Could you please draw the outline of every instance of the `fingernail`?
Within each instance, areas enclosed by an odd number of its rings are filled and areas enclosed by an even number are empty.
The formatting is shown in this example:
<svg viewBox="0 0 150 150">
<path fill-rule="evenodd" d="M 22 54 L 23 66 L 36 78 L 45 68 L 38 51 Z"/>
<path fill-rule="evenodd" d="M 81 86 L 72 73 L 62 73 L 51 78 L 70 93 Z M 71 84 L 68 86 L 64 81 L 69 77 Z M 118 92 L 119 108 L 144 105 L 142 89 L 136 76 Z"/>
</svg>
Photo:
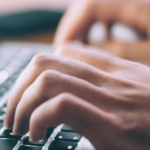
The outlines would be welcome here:
<svg viewBox="0 0 150 150">
<path fill-rule="evenodd" d="M 32 137 L 29 137 L 29 141 L 31 142 L 35 142 L 30 138 Z"/>
<path fill-rule="evenodd" d="M 33 140 L 29 135 L 29 141 L 32 142 L 38 142 L 38 140 Z"/>
</svg>

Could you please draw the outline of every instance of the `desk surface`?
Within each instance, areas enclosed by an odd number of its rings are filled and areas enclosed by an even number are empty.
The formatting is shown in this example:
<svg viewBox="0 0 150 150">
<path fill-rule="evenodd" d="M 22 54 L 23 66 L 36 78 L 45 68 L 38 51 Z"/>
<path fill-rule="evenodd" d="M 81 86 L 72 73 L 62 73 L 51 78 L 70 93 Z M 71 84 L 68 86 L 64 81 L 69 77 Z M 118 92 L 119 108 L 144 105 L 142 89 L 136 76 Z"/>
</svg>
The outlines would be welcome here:
<svg viewBox="0 0 150 150">
<path fill-rule="evenodd" d="M 5 37 L 1 38 L 1 42 L 7 42 L 11 41 L 22 42 L 29 42 L 44 43 L 52 43 L 53 41 L 55 30 L 51 31 L 50 31 L 39 33 L 34 34 L 30 35 L 21 36 L 9 37 Z"/>
<path fill-rule="evenodd" d="M 16 0 L 7 0 L 3 1 L 4 0 L 0 1 L 0 15 L 23 11 L 40 9 L 44 10 L 48 9 L 48 10 L 52 9 L 57 10 L 62 10 L 66 9 L 66 8 L 69 4 L 69 3 L 73 1 L 73 0 L 38 0 L 28 0 L 24 1 Z M 4 37 L 0 38 L 0 41 L 4 42 L 11 41 L 31 42 L 46 43 L 52 43 L 55 31 L 45 31 L 42 33 L 38 33 L 30 35 L 19 36 L 11 37 Z"/>
</svg>

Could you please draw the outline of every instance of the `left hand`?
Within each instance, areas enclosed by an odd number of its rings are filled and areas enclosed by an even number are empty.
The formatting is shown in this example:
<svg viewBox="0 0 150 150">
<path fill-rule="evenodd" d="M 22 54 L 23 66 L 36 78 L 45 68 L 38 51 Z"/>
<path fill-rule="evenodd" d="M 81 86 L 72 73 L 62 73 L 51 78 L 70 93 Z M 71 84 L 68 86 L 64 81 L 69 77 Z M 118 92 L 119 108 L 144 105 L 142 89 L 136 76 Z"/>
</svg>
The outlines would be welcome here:
<svg viewBox="0 0 150 150">
<path fill-rule="evenodd" d="M 122 42 L 114 41 L 109 37 L 109 33 L 105 41 L 94 44 L 93 46 L 99 47 L 106 50 L 111 53 L 122 58 L 140 62 L 146 62 L 150 63 L 150 16 L 150 1 L 136 0 L 81 0 L 75 0 L 70 6 L 66 12 L 60 23 L 56 33 L 54 42 L 56 46 L 66 42 L 71 41 L 77 40 L 84 43 L 89 44 L 87 39 L 89 30 L 92 25 L 96 22 L 101 22 L 106 25 L 106 30 L 109 30 L 109 25 L 115 22 L 120 22 L 126 25 L 130 26 L 147 35 L 147 39 L 137 41 L 133 43 L 129 42 Z"/>
<path fill-rule="evenodd" d="M 89 139 L 97 149 L 112 150 L 127 150 L 131 149 L 136 150 L 150 150 L 150 68 L 140 64 L 120 59 L 101 50 L 75 43 L 60 48 L 57 52 L 57 56 L 49 54 L 40 54 L 34 57 L 29 65 L 20 76 L 16 83 L 14 88 L 10 96 L 7 109 L 5 124 L 8 128 L 14 127 L 13 130 L 14 134 L 23 134 L 30 130 L 30 135 L 31 139 L 36 140 L 42 139 L 45 135 L 47 127 L 55 126 L 61 123 L 67 123 L 75 130 Z M 71 57 L 73 59 L 61 57 L 61 56 Z M 82 60 L 85 62 L 78 61 L 76 60 Z"/>
</svg>

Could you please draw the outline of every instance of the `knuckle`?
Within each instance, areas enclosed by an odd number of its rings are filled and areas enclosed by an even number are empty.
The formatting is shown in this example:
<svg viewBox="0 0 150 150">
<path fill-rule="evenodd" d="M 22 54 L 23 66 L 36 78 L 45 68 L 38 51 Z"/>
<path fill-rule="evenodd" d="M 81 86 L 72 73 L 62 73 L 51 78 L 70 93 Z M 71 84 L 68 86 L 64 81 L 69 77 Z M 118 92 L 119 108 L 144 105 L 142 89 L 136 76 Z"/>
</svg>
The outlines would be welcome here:
<svg viewBox="0 0 150 150">
<path fill-rule="evenodd" d="M 58 109 L 62 112 L 66 112 L 68 109 L 72 104 L 71 99 L 72 101 L 73 97 L 72 94 L 65 92 L 67 93 L 63 93 L 59 95 L 58 104 Z"/>
<path fill-rule="evenodd" d="M 59 47 L 56 51 L 55 54 L 58 55 L 62 56 L 66 55 L 69 49 L 71 49 L 71 48 L 70 44 L 63 44 L 60 46 Z"/>
<path fill-rule="evenodd" d="M 49 53 L 39 53 L 41 54 L 37 54 L 37 55 L 33 57 L 32 62 L 34 65 L 34 66 L 39 67 L 45 65 L 50 59 L 51 61 Z"/>
<path fill-rule="evenodd" d="M 47 70 L 43 72 L 40 77 L 40 81 L 42 85 L 51 85 L 55 84 L 58 79 L 57 76 L 58 72 L 54 70 Z"/>
<path fill-rule="evenodd" d="M 82 49 L 80 48 L 84 46 L 84 44 L 78 41 L 74 41 L 72 42 L 68 42 L 63 44 L 59 46 L 55 53 L 55 55 L 66 56 L 68 56 L 68 53 L 73 52 L 74 52 L 78 49 Z"/>
</svg>

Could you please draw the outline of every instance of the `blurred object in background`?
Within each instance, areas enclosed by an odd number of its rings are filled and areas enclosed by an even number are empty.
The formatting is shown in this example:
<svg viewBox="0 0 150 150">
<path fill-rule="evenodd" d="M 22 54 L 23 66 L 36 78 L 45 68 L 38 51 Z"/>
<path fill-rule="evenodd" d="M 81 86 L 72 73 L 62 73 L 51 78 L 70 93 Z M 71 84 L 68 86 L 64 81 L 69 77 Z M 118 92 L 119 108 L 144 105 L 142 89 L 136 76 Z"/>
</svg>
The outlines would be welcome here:
<svg viewBox="0 0 150 150">
<path fill-rule="evenodd" d="M 125 25 L 121 23 L 115 23 L 112 27 L 110 33 L 111 38 L 117 41 L 124 42 L 122 41 L 129 42 L 135 42 L 139 40 L 142 40 L 147 38 L 145 34 L 136 30 L 133 28 L 129 26 Z"/>
<path fill-rule="evenodd" d="M 48 10 L 33 10 L 31 11 L 24 12 L 9 14 L 1 16 L 0 17 L 0 35 L 1 37 L 6 36 L 13 36 L 24 35 L 47 31 L 56 28 L 63 14 L 63 12 L 62 11 Z"/>
<path fill-rule="evenodd" d="M 0 37 L 10 37 L 26 35 L 31 35 L 36 33 L 40 33 L 52 30 L 57 28 L 57 26 L 66 8 L 71 1 L 69 0 L 40 0 L 36 1 L 34 0 L 30 1 L 28 0 L 24 1 L 14 0 L 10 1 L 6 0 L 4 1 L 0 1 Z"/>
<path fill-rule="evenodd" d="M 123 42 L 130 42 L 128 43 L 136 42 L 140 40 L 146 39 L 147 38 L 145 34 L 138 31 L 131 27 L 118 22 L 114 23 L 111 27 L 109 31 L 108 30 L 104 23 L 100 22 L 96 22 L 98 23 L 93 24 L 91 28 L 90 29 L 88 36 L 88 43 L 94 45 L 102 43 L 108 40 L 111 40 Z"/>
<path fill-rule="evenodd" d="M 88 43 L 92 45 L 94 45 L 98 43 L 103 42 L 107 40 L 108 32 L 107 34 L 107 29 L 105 25 L 105 24 L 102 23 L 102 22 L 98 22 L 94 24 L 93 24 L 90 30 L 89 29 L 88 38 Z"/>
<path fill-rule="evenodd" d="M 10 0 L 12 1 L 8 0 L 1 0 L 0 3 L 0 14 L 7 14 L 19 12 L 25 11 L 38 10 L 52 10 L 50 9 L 57 10 L 63 10 L 61 11 L 65 10 L 68 5 L 68 4 L 72 2 L 72 0 L 27 0 L 23 1 L 17 0 Z"/>
</svg>

